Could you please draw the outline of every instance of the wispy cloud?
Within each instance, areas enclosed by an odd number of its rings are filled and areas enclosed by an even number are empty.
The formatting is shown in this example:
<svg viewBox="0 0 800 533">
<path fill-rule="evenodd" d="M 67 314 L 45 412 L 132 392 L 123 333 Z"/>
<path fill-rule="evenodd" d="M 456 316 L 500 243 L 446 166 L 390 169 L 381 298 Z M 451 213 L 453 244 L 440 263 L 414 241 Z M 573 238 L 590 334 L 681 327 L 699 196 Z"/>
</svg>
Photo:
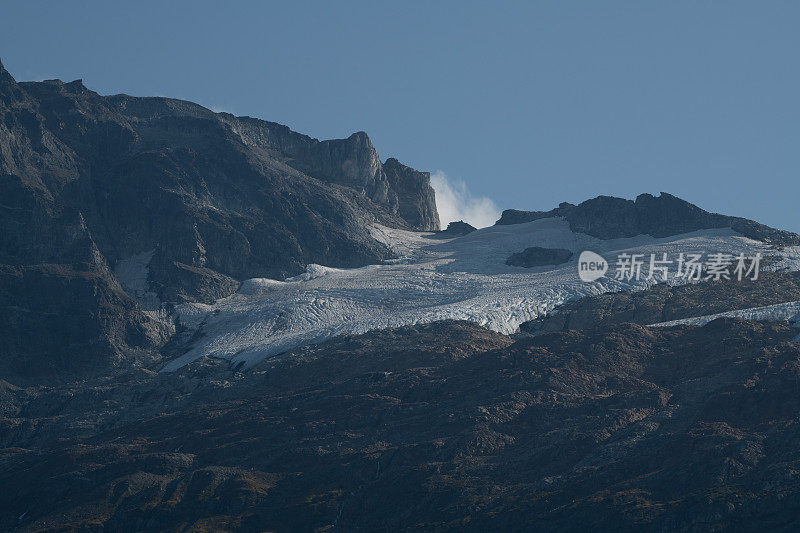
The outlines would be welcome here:
<svg viewBox="0 0 800 533">
<path fill-rule="evenodd" d="M 235 114 L 230 106 L 211 106 L 209 109 L 215 113 L 223 113 Z"/>
<path fill-rule="evenodd" d="M 431 183 L 435 191 L 437 207 L 441 224 L 444 229 L 449 222 L 462 220 L 478 228 L 490 226 L 499 218 L 500 212 L 496 205 L 489 197 L 476 197 L 471 194 L 463 180 L 450 178 L 443 171 L 437 171 L 431 174 Z"/>
</svg>

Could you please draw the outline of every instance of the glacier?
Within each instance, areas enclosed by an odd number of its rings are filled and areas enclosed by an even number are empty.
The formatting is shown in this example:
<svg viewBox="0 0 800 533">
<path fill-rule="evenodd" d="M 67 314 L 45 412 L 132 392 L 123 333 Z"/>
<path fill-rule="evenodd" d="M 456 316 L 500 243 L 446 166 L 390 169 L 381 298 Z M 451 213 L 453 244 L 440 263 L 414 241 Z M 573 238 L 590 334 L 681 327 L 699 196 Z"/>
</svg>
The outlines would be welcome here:
<svg viewBox="0 0 800 533">
<path fill-rule="evenodd" d="M 238 366 L 250 367 L 261 361 L 300 346 L 317 343 L 336 336 L 360 334 L 373 330 L 451 319 L 471 321 L 503 334 L 515 333 L 521 323 L 547 313 L 568 300 L 613 291 L 645 289 L 658 281 L 644 279 L 627 281 L 613 280 L 614 266 L 618 253 L 667 255 L 672 260 L 680 253 L 715 253 L 779 255 L 777 251 L 766 244 L 743 237 L 730 229 L 711 229 L 662 238 L 646 236 L 605 240 L 570 231 L 568 222 L 560 218 L 547 218 L 527 223 L 487 227 L 458 238 L 443 239 L 433 233 L 413 232 L 374 225 L 371 235 L 391 248 L 398 258 L 381 264 L 352 269 L 339 269 L 310 264 L 304 274 L 281 281 L 263 278 L 245 280 L 237 293 L 211 304 L 188 303 L 177 307 L 177 320 L 191 332 L 198 333 L 189 351 L 167 363 L 162 371 L 174 371 L 198 358 L 206 356 L 225 359 Z M 504 264 L 509 255 L 532 246 L 569 249 L 574 257 L 563 265 L 525 269 Z M 590 283 L 579 280 L 576 257 L 586 249 L 604 256 L 611 267 L 607 276 Z M 800 266 L 798 251 L 793 249 L 780 268 L 795 269 Z"/>
</svg>

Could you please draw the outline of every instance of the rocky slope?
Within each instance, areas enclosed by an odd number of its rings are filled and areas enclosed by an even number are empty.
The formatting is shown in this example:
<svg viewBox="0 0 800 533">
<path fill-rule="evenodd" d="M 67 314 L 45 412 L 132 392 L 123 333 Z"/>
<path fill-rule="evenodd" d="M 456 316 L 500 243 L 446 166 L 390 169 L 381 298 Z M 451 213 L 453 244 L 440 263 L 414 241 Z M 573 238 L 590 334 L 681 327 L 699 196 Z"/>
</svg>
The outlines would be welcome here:
<svg viewBox="0 0 800 533">
<path fill-rule="evenodd" d="M 602 330 L 555 332 L 516 341 L 468 323 L 444 322 L 341 338 L 268 361 L 245 375 L 211 361 L 200 361 L 176 374 L 149 374 L 143 371 L 59 388 L 0 386 L 0 482 L 6 488 L 0 500 L 0 529 L 24 531 L 79 529 L 240 530 L 538 530 L 693 531 L 750 530 L 791 531 L 800 526 L 800 445 L 797 414 L 800 409 L 800 344 L 790 341 L 798 332 L 786 324 L 721 319 L 702 327 L 649 328 L 625 323 Z"/>
<path fill-rule="evenodd" d="M 409 169 L 392 158 L 382 164 L 367 135 L 360 132 L 346 139 L 321 142 L 274 123 L 213 112 L 190 102 L 160 98 L 136 98 L 124 95 L 101 96 L 83 86 L 82 81 L 19 83 L 0 64 L 0 266 L 0 330 L 20 342 L 4 347 L 3 364 L 11 360 L 37 360 L 45 366 L 70 367 L 46 358 L 67 362 L 88 347 L 106 346 L 96 364 L 117 362 L 130 350 L 151 350 L 163 341 L 165 327 L 156 316 L 166 304 L 187 301 L 212 301 L 235 291 L 241 280 L 253 277 L 283 278 L 302 272 L 309 262 L 349 268 L 377 262 L 392 256 L 390 249 L 373 239 L 368 229 L 372 222 L 411 229 L 435 230 L 440 227 L 428 174 Z M 82 317 L 60 341 L 47 316 Z M 18 297 L 23 286 L 30 298 Z"/>
<path fill-rule="evenodd" d="M 526 333 L 604 328 L 627 322 L 645 325 L 716 314 L 729 311 L 800 301 L 800 272 L 762 272 L 757 281 L 740 282 L 734 279 L 674 286 L 658 284 L 649 289 L 636 292 L 617 292 L 585 297 L 566 303 L 547 315 L 522 324 L 519 329 Z"/>
</svg>

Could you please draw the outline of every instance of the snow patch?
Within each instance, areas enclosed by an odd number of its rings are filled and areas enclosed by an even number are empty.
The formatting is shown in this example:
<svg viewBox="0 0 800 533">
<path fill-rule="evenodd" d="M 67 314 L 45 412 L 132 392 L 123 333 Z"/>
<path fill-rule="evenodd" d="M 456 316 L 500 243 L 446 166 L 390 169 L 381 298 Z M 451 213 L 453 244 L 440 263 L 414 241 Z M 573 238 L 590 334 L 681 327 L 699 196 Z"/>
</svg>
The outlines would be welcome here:
<svg viewBox="0 0 800 533">
<path fill-rule="evenodd" d="M 765 306 L 731 311 L 659 323 L 651 324 L 654 327 L 666 327 L 680 325 L 704 325 L 718 318 L 727 317 L 733 317 L 751 320 L 778 321 L 788 321 L 794 324 L 800 321 L 800 301 L 795 301 Z"/>
<path fill-rule="evenodd" d="M 285 282 L 266 278 L 254 278 L 243 281 L 240 286 L 238 292 L 244 295 L 256 295 L 280 288 Z"/>
<path fill-rule="evenodd" d="M 779 271 L 783 270 L 794 271 L 800 270 L 800 246 L 790 246 L 792 247 L 787 247 L 781 250 L 778 254 L 781 258 L 778 262 L 766 268 L 768 270 L 774 270 Z"/>
<path fill-rule="evenodd" d="M 160 311 L 161 307 L 161 302 L 155 293 L 149 290 L 149 285 L 147 280 L 149 272 L 149 264 L 154 254 L 155 249 L 132 255 L 128 258 L 117 261 L 114 267 L 114 272 L 120 283 L 127 294 L 137 302 L 142 310 L 156 312 Z"/>
<path fill-rule="evenodd" d="M 338 269 L 315 264 L 309 264 L 306 268 L 306 272 L 297 276 L 289 278 L 285 281 L 292 282 L 308 281 L 325 276 L 339 274 L 345 271 Z"/>
</svg>

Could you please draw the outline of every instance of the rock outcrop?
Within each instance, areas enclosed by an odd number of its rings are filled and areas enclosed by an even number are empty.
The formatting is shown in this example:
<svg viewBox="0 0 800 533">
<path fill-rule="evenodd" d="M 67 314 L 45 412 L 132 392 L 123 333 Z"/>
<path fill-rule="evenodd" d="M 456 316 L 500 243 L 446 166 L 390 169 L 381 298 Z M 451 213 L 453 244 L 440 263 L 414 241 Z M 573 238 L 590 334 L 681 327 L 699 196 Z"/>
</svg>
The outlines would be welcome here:
<svg viewBox="0 0 800 533">
<path fill-rule="evenodd" d="M 557 265 L 565 263 L 571 259 L 573 254 L 570 250 L 538 247 L 535 246 L 527 248 L 521 252 L 513 254 L 506 260 L 506 264 L 510 266 L 518 266 L 528 268 L 551 265 Z"/>
<path fill-rule="evenodd" d="M 463 221 L 454 221 L 449 223 L 446 229 L 437 232 L 432 236 L 435 238 L 450 238 L 462 236 L 476 231 L 475 227 Z"/>
<path fill-rule="evenodd" d="M 800 236 L 790 232 L 775 229 L 747 219 L 711 213 L 672 195 L 662 192 L 658 197 L 646 193 L 638 196 L 635 201 L 607 196 L 600 196 L 577 205 L 563 203 L 551 211 L 533 211 L 505 210 L 496 224 L 501 225 L 525 223 L 543 218 L 562 217 L 569 221 L 571 230 L 603 239 L 622 238 L 645 234 L 655 237 L 663 237 L 712 228 L 731 228 L 746 237 L 779 246 L 800 245 Z"/>
</svg>

